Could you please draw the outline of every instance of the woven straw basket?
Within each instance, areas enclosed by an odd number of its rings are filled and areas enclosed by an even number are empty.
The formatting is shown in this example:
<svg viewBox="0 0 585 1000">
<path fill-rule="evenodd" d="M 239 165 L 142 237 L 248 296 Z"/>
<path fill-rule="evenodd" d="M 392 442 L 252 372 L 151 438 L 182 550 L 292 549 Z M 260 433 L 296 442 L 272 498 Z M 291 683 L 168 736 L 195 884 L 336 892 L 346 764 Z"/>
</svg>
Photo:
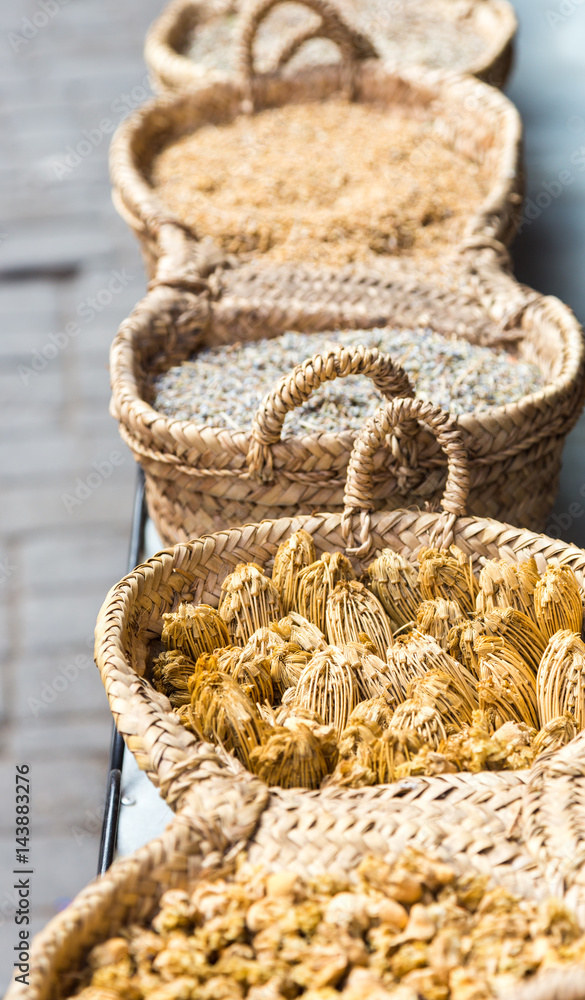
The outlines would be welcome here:
<svg viewBox="0 0 585 1000">
<path fill-rule="evenodd" d="M 242 114 L 296 103 L 321 102 L 342 96 L 390 110 L 407 111 L 410 117 L 433 118 L 433 129 L 444 145 L 483 168 L 488 195 L 466 221 L 461 240 L 441 255 L 448 258 L 464 248 L 492 241 L 509 242 L 516 228 L 521 199 L 520 153 L 521 125 L 517 110 L 501 93 L 474 78 L 417 68 L 393 71 L 377 59 L 370 40 L 346 24 L 329 0 L 301 0 L 322 19 L 318 32 L 335 41 L 343 55 L 342 63 L 307 67 L 287 76 L 280 73 L 256 74 L 253 64 L 253 43 L 258 27 L 278 0 L 258 0 L 245 12 L 240 27 L 240 72 L 236 77 L 189 92 L 157 99 L 130 115 L 118 128 L 111 147 L 110 162 L 115 205 L 140 240 L 149 277 L 159 281 L 201 280 L 224 265 L 236 267 L 253 262 L 258 270 L 275 269 L 256 251 L 237 256 L 224 254 L 211 235 L 200 242 L 196 232 L 172 213 L 151 181 L 151 165 L 162 149 L 207 123 L 228 123 Z M 318 266 L 319 247 L 325 245 L 315 240 L 313 296 L 317 295 L 323 279 Z M 293 262 L 279 269 L 280 281 L 284 286 L 297 265 Z M 372 253 L 371 265 L 378 270 L 393 256 Z M 286 62 L 292 49 L 285 45 L 280 62 Z"/>
<path fill-rule="evenodd" d="M 418 324 L 485 344 L 517 343 L 520 355 L 540 365 L 548 385 L 541 391 L 504 406 L 466 414 L 458 422 L 468 452 L 471 484 L 468 508 L 471 514 L 492 516 L 538 530 L 544 527 L 556 493 L 564 437 L 577 420 L 585 390 L 585 356 L 581 329 L 568 309 L 554 299 L 528 291 L 505 274 L 492 250 L 485 250 L 480 268 L 455 272 L 441 280 L 435 273 L 424 281 L 418 273 L 398 272 L 392 281 L 364 274 L 358 287 L 333 272 L 315 301 L 311 301 L 311 274 L 297 273 L 297 282 L 277 299 L 264 282 L 251 282 L 240 296 L 237 286 L 219 296 L 158 286 L 152 289 L 121 328 L 111 350 L 112 412 L 119 420 L 121 435 L 145 470 L 149 510 L 166 545 L 237 523 L 307 513 L 319 508 L 341 513 L 346 469 L 355 434 L 348 431 L 279 439 L 286 410 L 302 403 L 327 378 L 366 373 L 389 395 L 411 395 L 405 374 L 373 351 L 340 349 L 336 356 L 317 358 L 285 376 L 263 403 L 250 431 L 234 432 L 170 418 L 152 409 L 151 376 L 189 357 L 200 346 L 275 336 L 289 329 L 312 331 L 392 325 L 410 328 Z M 393 507 L 439 501 L 445 477 L 444 457 L 431 434 L 419 434 L 411 423 L 376 458 L 374 493 L 377 506 Z"/>
<path fill-rule="evenodd" d="M 228 71 L 217 66 L 217 55 L 212 51 L 203 63 L 189 57 L 188 52 L 199 31 L 211 22 L 218 22 L 222 63 L 231 62 L 229 50 L 241 4 L 222 4 L 206 3 L 201 0 L 173 0 L 153 24 L 146 39 L 145 58 L 157 91 L 191 89 L 226 80 Z M 466 35 L 460 33 L 457 48 L 456 68 L 461 72 L 473 74 L 495 86 L 503 86 L 511 65 L 513 40 L 517 26 L 513 6 L 505 0 L 470 0 L 463 12 L 461 5 L 438 0 L 424 0 L 417 15 L 423 33 L 429 18 L 432 24 L 443 20 L 457 31 L 458 24 L 472 25 L 473 32 L 481 42 L 481 52 L 470 51 Z M 383 10 L 374 3 L 364 3 L 359 11 L 359 19 L 368 35 L 380 42 L 380 36 L 388 35 L 399 45 L 402 32 L 410 32 L 417 26 L 407 20 L 400 25 L 401 9 Z M 421 53 L 418 60 L 422 65 L 437 65 L 429 49 L 430 39 L 421 38 Z M 343 14 L 350 19 L 352 11 L 350 6 Z M 425 41 L 430 55 L 426 58 L 424 52 Z M 289 15 L 295 28 L 294 15 Z"/>
</svg>

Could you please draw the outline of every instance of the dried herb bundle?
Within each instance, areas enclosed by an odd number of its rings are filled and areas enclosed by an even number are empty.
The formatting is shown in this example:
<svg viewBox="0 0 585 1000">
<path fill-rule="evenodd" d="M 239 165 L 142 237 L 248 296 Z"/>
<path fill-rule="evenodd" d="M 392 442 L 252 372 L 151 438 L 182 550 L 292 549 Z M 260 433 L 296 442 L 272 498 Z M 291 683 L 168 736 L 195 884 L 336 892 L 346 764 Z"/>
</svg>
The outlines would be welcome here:
<svg viewBox="0 0 585 1000">
<path fill-rule="evenodd" d="M 302 788 L 317 789 L 330 770 L 330 756 L 324 752 L 323 742 L 314 729 L 299 722 L 294 728 L 280 727 L 272 731 L 267 740 L 262 745 L 252 749 L 250 756 L 251 770 L 270 786 L 279 786 L 285 788 Z"/>
<path fill-rule="evenodd" d="M 297 612 L 315 625 L 324 633 L 326 632 L 326 607 L 329 596 L 336 586 L 342 582 L 355 579 L 355 574 L 349 560 L 342 553 L 336 552 L 332 553 L 324 552 L 321 558 L 302 570 L 298 573 L 295 603 Z"/>
<path fill-rule="evenodd" d="M 252 703 L 233 678 L 219 671 L 211 674 L 197 673 L 194 677 L 191 686 L 191 699 L 190 712 L 179 716 L 183 719 L 187 718 L 199 738 L 221 744 L 225 749 L 234 753 L 247 768 L 251 769 L 250 752 L 262 743 L 263 726 L 260 718 Z"/>
<path fill-rule="evenodd" d="M 388 704 L 396 704 L 394 677 L 388 663 L 380 658 L 371 644 L 363 642 L 346 643 L 339 647 L 355 668 L 356 680 L 358 685 L 360 701 L 382 696 Z"/>
<path fill-rule="evenodd" d="M 560 566 L 548 566 L 543 576 L 535 588 L 534 595 L 535 612 L 538 626 L 548 640 L 558 631 L 565 630 L 581 634 L 583 622 L 583 611 L 581 594 L 576 576 L 570 567 L 562 565 Z"/>
<path fill-rule="evenodd" d="M 190 695 L 188 689 L 188 681 L 196 669 L 196 665 L 194 661 L 179 650 L 170 650 L 163 652 L 153 663 L 153 682 L 156 689 L 168 697 L 174 709 L 190 703 Z"/>
<path fill-rule="evenodd" d="M 378 726 L 382 731 L 389 727 L 396 705 L 383 696 L 379 696 L 360 702 L 352 712 L 349 717 L 348 726 L 360 724 Z"/>
<path fill-rule="evenodd" d="M 514 608 L 502 609 L 498 608 L 484 614 L 483 621 L 486 635 L 500 636 L 531 666 L 535 677 L 546 646 L 546 639 L 531 618 Z"/>
<path fill-rule="evenodd" d="M 254 704 L 272 703 L 274 699 L 274 691 L 271 677 L 270 660 L 266 657 L 259 656 L 248 644 L 244 648 L 233 646 L 216 652 L 219 670 L 231 676 Z"/>
<path fill-rule="evenodd" d="M 544 752 L 556 750 L 569 743 L 577 734 L 579 730 L 574 717 L 570 712 L 565 712 L 563 715 L 552 719 L 544 725 L 536 735 L 533 744 L 535 752 L 537 756 Z"/>
<path fill-rule="evenodd" d="M 339 733 L 345 728 L 350 714 L 359 702 L 359 687 L 354 666 L 343 652 L 333 646 L 316 653 L 303 671 L 294 693 L 294 704 L 311 709 L 319 714 L 326 724 L 332 724 Z"/>
<path fill-rule="evenodd" d="M 484 613 L 499 608 L 515 608 L 525 615 L 534 619 L 534 590 L 540 578 L 536 566 L 536 561 L 532 558 L 519 565 L 508 563 L 500 559 L 487 561 L 480 572 L 479 581 L 479 591 L 476 603 L 477 612 Z"/>
<path fill-rule="evenodd" d="M 297 685 L 303 670 L 311 660 L 313 653 L 302 649 L 297 643 L 287 641 L 274 650 L 269 660 L 270 668 L 270 674 L 276 696 L 281 699 L 286 690 Z"/>
<path fill-rule="evenodd" d="M 478 584 L 472 569 L 471 559 L 453 544 L 448 551 L 426 548 L 422 548 L 419 553 L 419 565 L 418 584 L 423 600 L 434 600 L 440 598 L 457 601 L 463 613 L 469 615 L 474 612 L 478 590 Z"/>
<path fill-rule="evenodd" d="M 446 739 L 447 734 L 443 720 L 439 711 L 434 705 L 424 702 L 415 697 L 408 699 L 398 706 L 391 720 L 390 730 L 405 731 L 415 733 L 423 743 L 437 749 L 442 741 Z"/>
<path fill-rule="evenodd" d="M 282 617 L 282 611 L 278 591 L 272 582 L 255 563 L 242 563 L 223 581 L 219 612 L 228 627 L 229 638 L 225 645 L 231 640 L 243 646 L 256 630 Z"/>
<path fill-rule="evenodd" d="M 448 650 L 448 636 L 453 627 L 464 620 L 464 616 L 457 601 L 453 601 L 442 599 L 424 601 L 417 609 L 416 620 L 418 630 L 433 637 L 444 650 Z"/>
<path fill-rule="evenodd" d="M 277 622 L 273 622 L 270 627 L 283 641 L 292 642 L 299 645 L 302 650 L 313 652 L 325 648 L 328 644 L 324 634 L 318 627 L 297 612 L 291 611 L 287 616 Z"/>
<path fill-rule="evenodd" d="M 502 637 L 483 636 L 477 642 L 475 647 L 479 658 L 480 681 L 478 691 L 479 708 L 487 713 L 492 726 L 495 730 L 506 721 L 522 722 L 538 730 L 538 714 L 534 676 L 531 668 Z"/>
<path fill-rule="evenodd" d="M 585 644 L 579 635 L 568 630 L 560 630 L 550 639 L 540 665 L 536 679 L 538 707 L 542 726 L 565 713 L 571 713 L 580 732 L 585 726 Z"/>
<path fill-rule="evenodd" d="M 383 731 L 381 735 L 372 748 L 372 763 L 377 783 L 384 784 L 392 782 L 396 780 L 398 769 L 405 765 L 417 755 L 421 748 L 421 739 L 418 733 L 410 729 L 399 730 L 392 727 Z"/>
<path fill-rule="evenodd" d="M 422 598 L 418 585 L 418 569 L 401 555 L 390 549 L 384 549 L 380 554 L 367 568 L 370 588 L 380 601 L 389 617 L 393 632 L 416 619 L 417 610 Z"/>
<path fill-rule="evenodd" d="M 283 609 L 286 614 L 294 607 L 297 577 L 300 570 L 310 565 L 316 561 L 316 551 L 312 536 L 301 528 L 282 543 L 276 552 L 272 574 L 272 580 L 279 593 Z"/>
<path fill-rule="evenodd" d="M 378 655 L 384 657 L 393 640 L 390 623 L 380 602 L 362 583 L 354 580 L 338 584 L 331 593 L 326 603 L 326 626 L 328 638 L 331 644 L 341 645 L 352 642 L 359 642 L 362 634 L 366 635 L 374 646 Z"/>
<path fill-rule="evenodd" d="M 164 623 L 161 638 L 169 650 L 179 650 L 196 661 L 202 653 L 212 653 L 215 649 L 227 646 L 231 640 L 223 619 L 216 609 L 204 604 L 197 605 L 181 603 L 175 612 L 163 614 Z"/>
<path fill-rule="evenodd" d="M 404 639 L 400 638 L 388 652 L 387 659 L 395 682 L 398 703 L 408 697 L 409 684 L 417 677 L 422 677 L 432 670 L 439 670 L 453 679 L 456 686 L 472 702 L 475 698 L 476 683 L 473 676 L 465 667 L 446 652 L 442 648 L 433 638 L 423 633 L 415 632 Z"/>
<path fill-rule="evenodd" d="M 473 713 L 478 709 L 477 692 L 477 685 L 474 679 L 461 672 L 461 682 L 437 668 L 431 670 L 423 676 L 413 679 L 408 686 L 408 697 L 422 704 L 428 704 L 434 707 L 439 711 L 445 727 L 457 730 L 466 724 L 471 724 Z"/>
</svg>

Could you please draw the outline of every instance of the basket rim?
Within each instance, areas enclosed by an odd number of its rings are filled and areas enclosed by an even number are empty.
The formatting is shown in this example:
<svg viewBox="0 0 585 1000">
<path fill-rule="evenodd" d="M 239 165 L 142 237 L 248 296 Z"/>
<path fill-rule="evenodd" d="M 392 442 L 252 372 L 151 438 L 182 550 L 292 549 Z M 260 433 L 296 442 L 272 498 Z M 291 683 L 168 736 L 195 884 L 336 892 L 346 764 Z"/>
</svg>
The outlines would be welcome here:
<svg viewBox="0 0 585 1000">
<path fill-rule="evenodd" d="M 157 85 L 163 89 L 174 89 L 191 86 L 201 86 L 204 82 L 223 81 L 231 77 L 227 71 L 202 68 L 184 53 L 196 28 L 195 20 L 198 12 L 206 6 L 204 0 L 172 0 L 151 25 L 146 37 L 144 49 L 145 62 Z M 487 11 L 491 19 L 491 26 L 479 32 L 485 44 L 484 51 L 461 68 L 460 72 L 478 76 L 487 74 L 505 54 L 512 44 L 518 28 L 518 21 L 513 7 L 509 0 L 484 0 L 481 11 Z"/>
</svg>

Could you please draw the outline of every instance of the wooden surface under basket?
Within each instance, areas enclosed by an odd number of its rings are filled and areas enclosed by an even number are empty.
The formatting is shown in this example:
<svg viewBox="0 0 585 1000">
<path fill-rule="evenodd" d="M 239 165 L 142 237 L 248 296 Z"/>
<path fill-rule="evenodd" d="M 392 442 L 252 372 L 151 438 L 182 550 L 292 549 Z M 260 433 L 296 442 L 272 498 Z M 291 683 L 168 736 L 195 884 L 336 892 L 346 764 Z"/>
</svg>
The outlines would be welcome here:
<svg viewBox="0 0 585 1000">
<path fill-rule="evenodd" d="M 204 24 L 218 6 L 199 0 L 173 0 L 152 25 L 146 39 L 144 54 L 155 88 L 160 91 L 170 90 L 193 89 L 226 79 L 226 73 L 209 65 L 199 64 L 187 55 L 191 44 L 200 25 Z M 512 5 L 505 0 L 482 0 L 471 5 L 471 17 L 483 44 L 483 51 L 479 54 L 466 53 L 462 39 L 460 71 L 476 75 L 493 86 L 503 86 L 511 66 L 513 41 L 518 26 Z M 397 29 L 390 9 L 387 24 L 371 26 L 378 29 L 367 32 L 375 38 L 381 29 L 395 38 Z M 426 0 L 429 11 L 438 8 L 442 12 L 445 5 L 432 0 Z M 369 19 L 366 13 L 364 17 L 367 29 Z"/>
<path fill-rule="evenodd" d="M 401 72 L 391 70 L 379 60 L 364 57 L 370 43 L 343 22 L 328 0 L 302 0 L 331 19 L 326 31 L 339 42 L 346 56 L 343 63 L 311 67 L 287 76 L 277 73 L 256 75 L 252 67 L 252 42 L 260 11 L 264 11 L 274 0 L 262 0 L 248 10 L 242 24 L 242 74 L 194 91 L 158 98 L 129 116 L 119 127 L 111 145 L 110 162 L 115 205 L 140 240 L 148 275 L 158 282 L 182 283 L 186 287 L 227 264 L 230 268 L 253 262 L 260 271 L 267 266 L 260 251 L 227 256 L 211 236 L 201 242 L 196 231 L 173 213 L 151 179 L 152 162 L 163 148 L 208 123 L 226 123 L 245 112 L 282 107 L 292 103 L 319 102 L 351 93 L 352 99 L 390 111 L 394 109 L 433 118 L 434 130 L 444 145 L 483 168 L 488 194 L 466 220 L 460 241 L 441 247 L 440 260 L 455 255 L 464 248 L 494 240 L 509 243 L 520 219 L 522 182 L 520 162 L 521 122 L 515 107 L 498 91 L 476 79 L 448 72 L 426 72 L 418 66 Z M 379 270 L 387 260 L 391 266 L 394 256 L 372 253 L 371 266 Z M 315 265 L 313 290 L 316 294 L 320 282 L 319 267 Z M 293 261 L 283 271 L 283 279 L 297 267 Z M 315 254 L 321 244 L 315 239 Z"/>
<path fill-rule="evenodd" d="M 251 447 L 263 441 L 261 430 L 236 432 L 173 419 L 151 408 L 150 376 L 188 358 L 197 347 L 275 336 L 292 328 L 304 332 L 379 326 L 425 326 L 447 335 L 458 334 L 483 344 L 521 344 L 521 354 L 540 365 L 547 381 L 544 390 L 501 407 L 466 414 L 458 419 L 469 457 L 471 488 L 468 509 L 471 514 L 494 517 L 541 531 L 554 504 L 565 436 L 579 417 L 585 391 L 585 360 L 582 331 L 570 311 L 555 299 L 539 295 L 515 283 L 501 267 L 501 257 L 489 248 L 477 254 L 473 269 L 465 255 L 459 268 L 438 272 L 397 265 L 391 278 L 371 272 L 327 272 L 316 290 L 312 271 L 298 269 L 293 280 L 283 281 L 281 272 L 259 274 L 252 268 L 226 272 L 201 292 L 156 286 L 122 326 L 111 350 L 112 412 L 119 420 L 121 433 L 145 471 L 149 510 L 166 545 L 234 524 L 324 509 L 341 512 L 346 467 L 355 435 L 351 432 L 314 434 L 267 445 L 272 457 L 274 480 L 270 485 L 248 465 Z M 378 506 L 407 506 L 438 501 L 445 475 L 444 460 L 432 436 L 423 434 L 414 450 L 405 431 L 401 442 L 377 456 L 375 495 Z"/>
</svg>

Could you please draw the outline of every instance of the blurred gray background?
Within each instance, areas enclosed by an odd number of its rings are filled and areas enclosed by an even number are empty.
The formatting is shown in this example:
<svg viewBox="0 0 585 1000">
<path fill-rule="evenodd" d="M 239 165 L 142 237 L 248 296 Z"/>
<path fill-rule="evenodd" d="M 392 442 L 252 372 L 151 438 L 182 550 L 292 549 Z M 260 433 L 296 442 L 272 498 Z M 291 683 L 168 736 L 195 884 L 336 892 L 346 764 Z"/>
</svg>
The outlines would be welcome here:
<svg viewBox="0 0 585 1000">
<path fill-rule="evenodd" d="M 135 475 L 134 465 L 109 414 L 108 348 L 116 329 L 144 291 L 145 282 L 136 242 L 111 206 L 106 156 L 112 129 L 147 97 L 148 87 L 142 56 L 144 31 L 163 5 L 160 0 L 16 0 L 0 8 L 0 137 L 2 182 L 0 190 L 0 410 L 0 659 L 0 988 L 9 981 L 15 937 L 12 869 L 14 865 L 14 764 L 29 763 L 32 772 L 33 834 L 31 843 L 33 930 L 37 930 L 95 874 L 110 734 L 110 716 L 102 686 L 92 661 L 92 636 L 96 615 L 109 587 L 125 573 Z M 585 109 L 585 6 L 573 0 L 516 0 L 521 23 L 515 69 L 507 92 L 524 114 L 529 197 L 533 204 L 514 248 L 519 279 L 564 299 L 583 321 L 585 317 Z M 566 448 L 562 486 L 550 532 L 585 545 L 585 423 L 581 420 Z"/>
</svg>

